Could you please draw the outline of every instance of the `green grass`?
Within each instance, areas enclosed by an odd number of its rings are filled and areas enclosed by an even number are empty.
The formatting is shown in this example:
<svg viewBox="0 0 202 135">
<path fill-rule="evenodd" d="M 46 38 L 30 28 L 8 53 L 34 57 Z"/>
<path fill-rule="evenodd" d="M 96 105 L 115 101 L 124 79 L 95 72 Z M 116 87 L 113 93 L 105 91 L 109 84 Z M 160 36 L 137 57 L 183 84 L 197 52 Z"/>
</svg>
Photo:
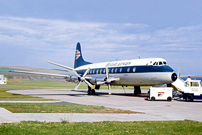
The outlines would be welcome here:
<svg viewBox="0 0 202 135">
<path fill-rule="evenodd" d="M 6 92 L 6 91 L 11 90 L 16 90 L 36 89 L 73 89 L 78 84 L 74 83 L 68 83 L 64 81 L 52 80 L 27 80 L 23 79 L 19 80 L 17 79 L 15 80 L 9 80 L 7 84 L 5 85 L 0 85 L 0 101 L 35 101 L 33 100 L 40 101 L 48 101 L 51 99 L 41 99 L 43 98 L 29 96 L 16 94 Z M 79 88 L 80 89 L 86 89 L 87 91 L 87 87 L 85 83 L 82 83 Z M 113 86 L 110 88 L 115 89 L 122 89 L 122 87 L 120 86 Z M 107 86 L 101 86 L 101 89 L 107 89 Z M 133 87 L 127 87 L 125 88 L 133 90 Z M 142 87 L 142 89 L 147 88 L 149 87 Z"/>
<path fill-rule="evenodd" d="M 5 92 L 9 90 L 14 90 L 16 89 L 8 88 L 0 88 L 0 101 L 55 101 L 52 99 L 45 99 L 38 97 L 23 95 L 11 93 Z"/>
<path fill-rule="evenodd" d="M 7 84 L 5 85 L 0 85 L 0 101 L 53 101 L 53 99 L 45 99 L 38 97 L 24 95 L 9 93 L 5 91 L 13 90 L 15 90 L 38 89 L 36 88 L 43 89 L 62 89 L 73 88 L 77 85 L 76 84 L 70 83 L 66 83 L 62 81 L 50 80 L 9 80 Z"/>
<path fill-rule="evenodd" d="M 77 83 L 69 83 L 64 81 L 52 80 L 9 80 L 7 85 L 3 85 L 5 86 L 12 87 L 29 88 L 34 88 L 55 89 L 53 88 L 58 89 L 74 89 L 76 87 Z M 87 89 L 87 85 L 84 83 L 82 83 L 79 88 L 80 89 Z M 112 89 L 122 89 L 122 87 L 120 86 L 111 86 Z M 107 89 L 109 88 L 105 85 L 101 85 L 101 89 Z M 130 86 L 128 87 L 123 87 L 126 89 L 134 89 L 134 87 Z M 149 89 L 149 86 L 143 86 L 145 87 L 141 87 L 141 89 Z"/>
<path fill-rule="evenodd" d="M 49 104 L 0 104 L 0 107 L 2 107 L 12 112 L 13 113 L 129 113 L 140 113 L 138 112 L 131 111 L 127 110 L 124 110 L 108 108 L 101 106 L 83 105 L 67 105 Z"/>
<path fill-rule="evenodd" d="M 202 134 L 202 123 L 190 121 L 161 121 L 163 122 L 157 121 L 148 121 L 144 122 L 94 122 L 90 123 L 84 122 L 75 123 L 63 122 L 58 123 L 50 122 L 52 123 L 40 122 L 22 122 L 18 123 L 2 124 L 0 126 L 0 131 L 1 135 L 9 135 L 13 134 L 18 135 L 22 135 L 26 134 L 33 135 L 41 134 L 46 135 L 44 134 L 51 135 L 55 135 L 76 134 L 74 135 L 83 134 L 102 134 L 106 135 L 111 134 L 111 135 L 122 134 L 122 135 L 129 134 L 127 135 L 135 134 L 139 135 L 143 134 L 150 135 L 171 135 L 169 134 L 176 135 L 197 135 Z"/>
<path fill-rule="evenodd" d="M 6 86 L 9 87 L 25 88 L 32 89 L 36 88 L 47 89 L 71 89 L 71 88 L 73 89 L 76 85 L 77 84 L 71 83 L 67 83 L 63 81 L 51 80 L 9 80 Z"/>
</svg>

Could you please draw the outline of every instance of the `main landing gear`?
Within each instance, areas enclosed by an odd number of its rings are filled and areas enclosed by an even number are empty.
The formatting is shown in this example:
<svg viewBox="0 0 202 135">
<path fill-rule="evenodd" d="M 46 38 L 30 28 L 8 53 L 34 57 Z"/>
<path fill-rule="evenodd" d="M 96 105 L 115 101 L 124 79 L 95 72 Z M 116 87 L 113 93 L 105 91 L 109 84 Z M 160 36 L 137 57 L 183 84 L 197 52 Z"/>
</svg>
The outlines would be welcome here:
<svg viewBox="0 0 202 135">
<path fill-rule="evenodd" d="M 140 86 L 134 86 L 134 95 L 141 94 L 141 90 Z"/>
<path fill-rule="evenodd" d="M 90 95 L 95 95 L 95 90 L 88 86 L 88 90 L 87 94 Z"/>
</svg>

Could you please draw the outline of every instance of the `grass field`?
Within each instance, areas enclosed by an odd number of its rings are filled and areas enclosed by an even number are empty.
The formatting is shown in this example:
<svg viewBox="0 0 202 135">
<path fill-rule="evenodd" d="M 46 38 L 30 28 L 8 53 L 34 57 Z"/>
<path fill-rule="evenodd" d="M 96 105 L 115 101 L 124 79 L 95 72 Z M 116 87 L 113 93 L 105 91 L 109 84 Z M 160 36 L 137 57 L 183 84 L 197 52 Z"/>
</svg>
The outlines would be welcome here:
<svg viewBox="0 0 202 135">
<path fill-rule="evenodd" d="M 82 134 L 108 134 L 112 135 L 112 134 L 116 135 L 116 134 L 120 135 L 121 133 L 122 135 L 129 134 L 127 135 L 135 134 L 139 135 L 143 134 L 150 135 L 197 135 L 202 134 L 202 123 L 190 121 L 163 121 L 161 122 L 157 121 L 135 122 L 94 122 L 90 123 L 84 122 L 75 123 L 71 123 L 64 121 L 63 121 L 59 123 L 33 122 L 25 122 L 6 124 L 1 124 L 0 127 L 0 131 L 1 135 L 23 135 L 27 134 L 32 135 L 41 134 L 46 135 L 54 135 L 75 134 L 75 135 Z"/>
<path fill-rule="evenodd" d="M 13 80 L 9 80 L 7 84 L 5 85 L 0 85 L 0 101 L 48 101 L 52 99 L 44 99 L 37 97 L 28 96 L 24 95 L 14 94 L 6 92 L 6 91 L 11 90 L 35 89 L 73 89 L 78 84 L 74 83 L 68 83 L 64 81 L 60 80 L 24 80 L 17 79 Z M 87 87 L 85 83 L 82 83 L 79 88 L 82 89 L 86 89 L 87 91 Z M 118 86 L 112 86 L 112 91 L 113 93 L 113 89 L 122 89 L 122 87 Z M 107 89 L 107 86 L 101 86 L 101 89 Z M 133 90 L 133 87 L 127 87 L 127 89 L 129 89 Z M 148 88 L 147 86 L 146 88 Z"/>
<path fill-rule="evenodd" d="M 127 110 L 116 109 L 108 108 L 101 106 L 83 105 L 67 105 L 49 104 L 0 104 L 0 107 L 2 107 L 14 113 L 128 113 L 126 114 L 134 113 L 138 113 L 140 112 L 136 112 Z"/>
<path fill-rule="evenodd" d="M 29 88 L 34 88 L 55 89 L 74 89 L 76 87 L 77 83 L 72 83 L 66 82 L 62 80 L 61 81 L 57 80 L 9 80 L 7 85 L 4 86 L 7 86 L 12 87 Z M 87 91 L 87 85 L 84 83 L 82 83 L 79 88 L 80 89 L 86 89 Z M 120 86 L 111 86 L 112 89 L 122 89 L 122 87 Z M 103 86 L 102 84 L 101 89 L 108 89 L 108 87 L 104 85 Z M 127 89 L 131 89 L 133 90 L 134 88 L 130 86 L 131 87 L 124 87 Z M 143 89 L 148 88 L 150 87 L 141 87 Z"/>
<path fill-rule="evenodd" d="M 173 134 L 179 134 L 197 135 L 202 134 L 202 123 L 198 122 L 190 121 L 160 121 L 130 122 L 99 122 L 85 123 L 87 122 L 70 123 L 64 120 L 60 120 L 62 121 L 57 123 L 51 122 L 52 123 L 42 122 L 31 122 L 9 123 L 11 124 L 1 123 L 0 126 L 0 134 L 3 135 L 19 135 L 30 134 L 28 135 L 37 134 L 52 134 L 56 135 L 65 134 L 153 134 L 151 135 L 158 134 L 162 135 Z M 0 85 L 0 100 L 38 100 L 44 100 L 40 98 L 23 95 L 14 94 L 5 92 L 8 90 L 19 89 L 32 89 L 36 88 L 45 89 L 72 89 L 77 85 L 73 83 L 67 83 L 63 81 L 49 80 L 9 80 L 7 85 Z M 79 113 L 95 113 L 100 112 L 107 113 L 111 113 L 111 111 L 117 113 L 132 113 L 130 112 L 120 112 L 124 110 L 114 110 L 109 108 L 93 106 L 71 105 L 51 105 L 29 104 L 0 104 L 0 107 L 3 107 L 13 112 L 24 113 L 34 112 L 35 113 L 51 112 L 60 113 L 68 112 L 74 113 L 78 112 Z M 79 89 L 87 89 L 86 84 L 82 84 Z M 132 86 L 126 88 L 133 90 Z M 111 87 L 117 89 L 122 87 Z M 102 88 L 106 89 L 108 87 L 104 86 Z"/>
</svg>

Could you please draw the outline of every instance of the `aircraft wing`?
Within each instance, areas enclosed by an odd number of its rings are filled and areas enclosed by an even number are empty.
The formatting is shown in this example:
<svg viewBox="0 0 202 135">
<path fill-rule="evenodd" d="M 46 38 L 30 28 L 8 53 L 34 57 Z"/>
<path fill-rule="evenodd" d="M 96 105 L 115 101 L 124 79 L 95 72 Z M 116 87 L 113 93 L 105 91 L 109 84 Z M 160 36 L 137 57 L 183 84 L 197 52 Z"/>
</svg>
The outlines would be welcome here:
<svg viewBox="0 0 202 135">
<path fill-rule="evenodd" d="M 71 77 L 68 75 L 61 74 L 47 73 L 37 72 L 25 71 L 15 70 L 13 70 L 8 72 L 12 72 L 17 73 L 32 74 L 39 75 L 51 76 L 62 77 L 62 78 Z"/>
</svg>

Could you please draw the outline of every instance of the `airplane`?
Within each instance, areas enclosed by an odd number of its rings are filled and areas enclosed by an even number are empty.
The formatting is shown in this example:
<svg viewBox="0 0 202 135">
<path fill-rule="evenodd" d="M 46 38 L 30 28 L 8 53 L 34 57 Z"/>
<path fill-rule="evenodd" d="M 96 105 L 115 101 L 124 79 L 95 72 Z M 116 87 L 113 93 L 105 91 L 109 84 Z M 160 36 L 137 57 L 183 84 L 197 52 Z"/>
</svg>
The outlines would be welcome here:
<svg viewBox="0 0 202 135">
<path fill-rule="evenodd" d="M 25 71 L 14 70 L 10 72 L 31 74 L 46 75 L 52 76 L 63 77 L 67 81 L 73 81 L 78 80 L 78 83 L 74 90 L 77 90 L 82 82 L 86 83 L 88 87 L 88 95 L 95 95 L 95 90 L 99 90 L 101 85 L 108 85 L 108 91 L 111 96 L 111 90 L 110 86 L 134 86 L 134 95 L 141 94 L 141 90 L 140 86 L 151 86 L 163 84 L 167 84 L 171 87 L 171 83 L 177 79 L 177 75 L 171 67 L 167 63 L 165 59 L 161 58 L 150 58 L 138 59 L 128 60 L 114 61 L 98 63 L 94 63 L 88 62 L 83 59 L 80 43 L 78 41 L 76 48 L 74 66 L 73 68 L 52 62 L 48 61 L 48 63 L 64 68 L 73 72 L 73 75 L 55 74 L 45 73 Z"/>
</svg>

